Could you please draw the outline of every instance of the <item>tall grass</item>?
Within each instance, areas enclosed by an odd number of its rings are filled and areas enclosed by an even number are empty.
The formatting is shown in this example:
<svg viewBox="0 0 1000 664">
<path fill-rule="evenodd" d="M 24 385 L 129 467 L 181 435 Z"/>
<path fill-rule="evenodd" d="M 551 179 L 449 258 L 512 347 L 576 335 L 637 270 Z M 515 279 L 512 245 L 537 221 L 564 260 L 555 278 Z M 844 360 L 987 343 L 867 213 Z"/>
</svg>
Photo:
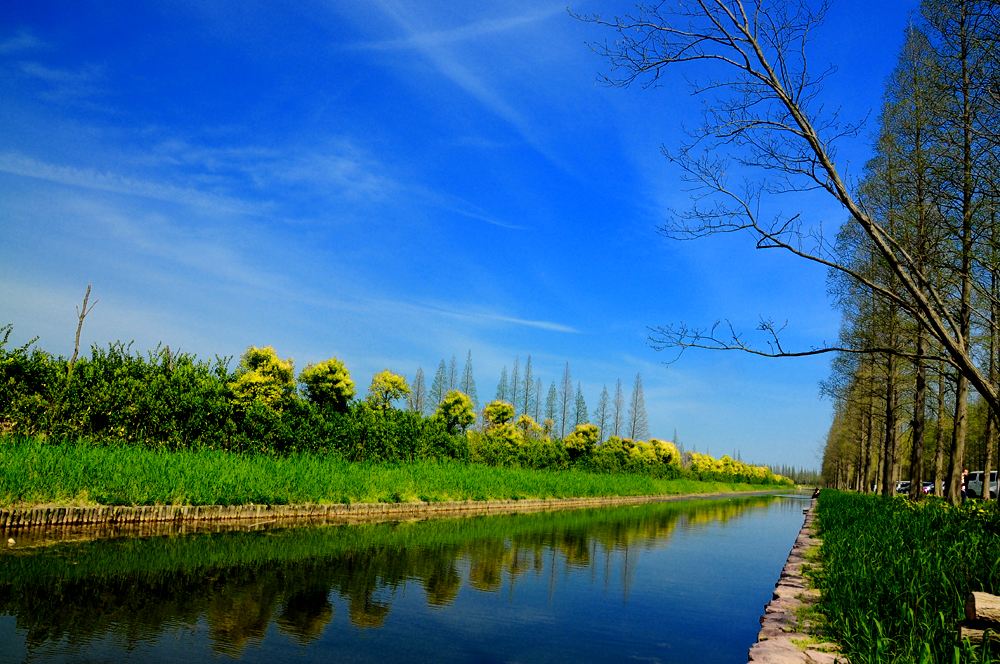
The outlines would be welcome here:
<svg viewBox="0 0 1000 664">
<path fill-rule="evenodd" d="M 538 470 L 492 467 L 445 460 L 428 460 L 390 464 L 348 462 L 336 456 L 300 453 L 283 456 L 240 454 L 216 450 L 164 451 L 128 446 L 103 446 L 81 441 L 56 444 L 32 438 L 0 438 L 0 505 L 63 504 L 143 505 L 166 504 L 210 505 L 442 501 L 690 494 L 762 489 L 761 485 L 696 481 L 688 479 L 665 480 L 644 475 L 626 474 L 612 475 L 571 470 Z"/>
<path fill-rule="evenodd" d="M 822 551 L 824 570 L 817 580 L 822 593 L 821 608 L 826 617 L 828 633 L 844 647 L 844 651 L 852 663 L 999 662 L 1000 658 L 979 647 L 957 642 L 957 623 L 964 617 L 964 597 L 973 590 L 997 593 L 1000 589 L 1000 512 L 995 503 L 969 503 L 957 508 L 935 498 L 916 503 L 900 498 L 887 499 L 825 490 L 820 496 L 818 516 L 823 540 Z"/>
</svg>

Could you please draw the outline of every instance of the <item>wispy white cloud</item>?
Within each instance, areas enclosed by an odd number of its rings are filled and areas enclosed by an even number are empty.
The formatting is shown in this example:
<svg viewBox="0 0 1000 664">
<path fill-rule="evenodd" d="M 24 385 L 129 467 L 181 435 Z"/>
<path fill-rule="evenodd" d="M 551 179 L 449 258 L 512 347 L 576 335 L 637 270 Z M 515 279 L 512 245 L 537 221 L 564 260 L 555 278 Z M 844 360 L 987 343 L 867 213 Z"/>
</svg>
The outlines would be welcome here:
<svg viewBox="0 0 1000 664">
<path fill-rule="evenodd" d="M 430 314 L 434 316 L 467 321 L 474 324 L 495 327 L 518 326 L 565 334 L 578 334 L 579 330 L 569 325 L 551 321 L 529 319 L 457 303 L 426 302 L 406 301 L 374 296 L 354 298 L 332 298 L 326 295 L 313 297 L 300 291 L 297 295 L 290 293 L 288 295 L 306 303 L 324 307 L 344 310 L 367 311 L 379 310 L 398 315 L 402 312 L 420 315 Z"/>
<path fill-rule="evenodd" d="M 33 32 L 22 28 L 13 35 L 4 39 L 0 39 L 0 55 L 30 51 L 35 51 L 48 48 L 48 44 L 36 36 Z"/>
<path fill-rule="evenodd" d="M 571 326 L 551 321 L 527 319 L 493 312 L 472 310 L 470 311 L 447 309 L 436 307 L 426 306 L 422 308 L 431 311 L 436 311 L 449 317 L 484 323 L 495 323 L 532 328 L 553 332 L 573 334 L 580 332 Z"/>
<path fill-rule="evenodd" d="M 206 193 L 197 189 L 182 187 L 163 182 L 134 178 L 106 171 L 53 164 L 12 152 L 0 153 L 0 172 L 76 187 L 188 205 L 228 213 L 248 214 L 261 212 L 262 203 L 251 203 L 229 196 Z"/>
<path fill-rule="evenodd" d="M 553 151 L 546 146 L 537 127 L 487 81 L 489 74 L 478 74 L 465 64 L 469 59 L 461 56 L 456 47 L 473 40 L 481 47 L 480 41 L 484 36 L 537 24 L 558 13 L 552 8 L 512 17 L 486 20 L 443 30 L 423 26 L 407 11 L 394 3 L 384 0 L 378 3 L 381 10 L 406 34 L 402 39 L 371 42 L 367 44 L 356 44 L 354 48 L 399 49 L 412 49 L 421 54 L 439 73 L 477 101 L 489 111 L 511 125 L 527 144 L 552 163 L 565 172 L 571 172 L 569 166 Z M 495 73 L 495 62 L 489 73 Z"/>
<path fill-rule="evenodd" d="M 403 38 L 365 42 L 353 45 L 354 48 L 369 50 L 393 50 L 409 48 L 424 49 L 459 43 L 497 34 L 537 23 L 565 13 L 565 7 L 560 4 L 541 8 L 515 16 L 486 19 L 448 29 L 428 30 L 418 33 L 412 33 Z"/>
<path fill-rule="evenodd" d="M 55 67 L 34 61 L 22 61 L 16 66 L 21 75 L 41 83 L 45 88 L 44 96 L 53 101 L 60 102 L 89 102 L 103 93 L 104 75 L 102 68 L 92 65 L 87 65 L 74 69 Z"/>
</svg>

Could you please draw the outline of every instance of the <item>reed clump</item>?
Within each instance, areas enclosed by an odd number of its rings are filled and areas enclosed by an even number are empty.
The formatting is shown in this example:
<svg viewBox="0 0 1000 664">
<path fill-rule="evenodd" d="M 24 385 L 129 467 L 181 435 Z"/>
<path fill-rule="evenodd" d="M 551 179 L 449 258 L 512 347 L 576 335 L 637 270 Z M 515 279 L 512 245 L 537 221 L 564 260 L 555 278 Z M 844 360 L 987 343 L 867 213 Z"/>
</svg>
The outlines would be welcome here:
<svg viewBox="0 0 1000 664">
<path fill-rule="evenodd" d="M 995 503 L 971 501 L 957 507 L 934 497 L 919 502 L 823 490 L 819 500 L 818 517 L 822 539 L 823 570 L 817 578 L 828 635 L 840 643 L 851 663 L 999 662 L 1000 657 L 983 646 L 957 641 L 957 624 L 964 616 L 964 599 L 971 590 L 1000 593 L 1000 510 Z"/>
</svg>

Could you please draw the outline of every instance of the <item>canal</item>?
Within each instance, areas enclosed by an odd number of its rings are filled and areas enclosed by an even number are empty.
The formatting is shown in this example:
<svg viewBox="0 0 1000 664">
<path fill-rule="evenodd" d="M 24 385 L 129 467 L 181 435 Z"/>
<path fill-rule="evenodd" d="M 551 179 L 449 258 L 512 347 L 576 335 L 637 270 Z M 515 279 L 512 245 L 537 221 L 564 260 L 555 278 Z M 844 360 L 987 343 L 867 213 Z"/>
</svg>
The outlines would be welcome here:
<svg viewBox="0 0 1000 664">
<path fill-rule="evenodd" d="M 755 639 L 759 618 L 802 523 L 807 500 L 792 496 L 758 496 L 544 513 L 366 524 L 295 527 L 258 526 L 227 531 L 52 543 L 0 552 L 0 662 L 154 661 L 439 662 L 740 662 Z"/>
</svg>

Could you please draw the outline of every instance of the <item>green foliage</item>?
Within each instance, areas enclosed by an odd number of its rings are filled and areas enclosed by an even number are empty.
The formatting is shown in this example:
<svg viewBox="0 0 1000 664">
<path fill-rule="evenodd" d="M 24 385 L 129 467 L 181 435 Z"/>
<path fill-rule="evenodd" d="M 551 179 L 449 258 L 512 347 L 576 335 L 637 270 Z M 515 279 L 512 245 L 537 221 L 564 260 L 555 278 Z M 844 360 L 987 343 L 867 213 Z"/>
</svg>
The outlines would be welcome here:
<svg viewBox="0 0 1000 664">
<path fill-rule="evenodd" d="M 451 390 L 443 397 L 436 410 L 435 416 L 441 419 L 449 433 L 458 433 L 462 432 L 475 421 L 476 415 L 470 397 L 458 390 Z"/>
<path fill-rule="evenodd" d="M 522 439 L 521 431 L 508 421 L 497 424 L 492 424 L 482 432 L 470 432 L 470 453 L 473 461 L 493 466 L 502 466 L 507 467 L 522 466 L 520 450 Z M 505 402 L 496 401 L 495 403 L 505 404 Z"/>
<path fill-rule="evenodd" d="M 589 457 L 593 452 L 594 448 L 599 440 L 600 435 L 599 430 L 595 425 L 587 423 L 577 424 L 572 432 L 564 438 L 564 445 L 569 455 L 571 460 L 576 461 L 580 459 Z"/>
<path fill-rule="evenodd" d="M 773 474 L 767 466 L 755 466 L 733 459 L 726 455 L 717 460 L 706 454 L 690 452 L 689 470 L 696 477 L 700 479 L 731 479 L 744 482 L 765 484 L 776 483 L 792 485 L 790 480 Z"/>
<path fill-rule="evenodd" d="M 392 407 L 394 401 L 405 397 L 410 394 L 410 389 L 404 377 L 388 370 L 384 370 L 373 377 L 369 388 L 368 403 L 374 408 L 385 411 Z"/>
<path fill-rule="evenodd" d="M 11 349 L 6 348 L 14 326 L 8 324 L 0 327 L 0 406 L 0 433 L 15 431 L 31 434 L 39 433 L 43 430 L 47 414 L 64 386 L 65 371 L 63 366 L 48 355 L 34 346 L 35 338 L 22 346 Z"/>
<path fill-rule="evenodd" d="M 130 344 L 115 342 L 79 358 L 71 375 L 65 358 L 51 356 L 30 343 L 10 349 L 10 325 L 0 328 L 0 433 L 55 438 L 85 439 L 101 445 L 127 445 L 167 451 L 213 449 L 252 455 L 332 454 L 353 461 L 399 462 L 426 459 L 474 460 L 498 466 L 543 469 L 577 468 L 605 472 L 644 474 L 659 477 L 677 477 L 683 474 L 674 445 L 661 441 L 638 443 L 613 439 L 596 447 L 596 427 L 589 425 L 570 434 L 565 442 L 551 437 L 553 424 L 549 419 L 542 428 L 526 413 L 513 422 L 514 406 L 502 401 L 486 407 L 487 428 L 481 433 L 465 431 L 475 420 L 475 411 L 469 396 L 457 390 L 448 393 L 430 419 L 415 411 L 401 412 L 390 407 L 393 400 L 402 397 L 405 380 L 386 371 L 373 379 L 372 399 L 352 404 L 354 386 L 345 365 L 335 358 L 308 367 L 298 376 L 308 399 L 295 398 L 291 361 L 280 359 L 271 347 L 248 349 L 235 373 L 230 372 L 225 357 L 206 362 L 163 346 L 143 355 L 133 352 Z M 740 466 L 700 467 L 692 473 L 728 482 L 738 476 L 761 482 Z"/>
<path fill-rule="evenodd" d="M 505 424 L 510 422 L 513 418 L 515 414 L 515 409 L 513 405 L 506 401 L 498 399 L 490 403 L 484 408 L 483 417 L 487 427 L 491 427 Z"/>
<path fill-rule="evenodd" d="M 657 461 L 661 464 L 679 469 L 681 468 L 682 462 L 680 453 L 676 445 L 672 442 L 655 439 L 650 439 L 649 442 L 653 448 Z"/>
<path fill-rule="evenodd" d="M 658 479 L 640 475 L 613 476 L 570 470 L 532 470 L 419 459 L 409 464 L 351 463 L 336 455 L 295 452 L 284 456 L 237 454 L 216 450 L 166 452 L 124 445 L 97 445 L 85 442 L 63 442 L 15 437 L 0 437 L 0 505 L 59 503 L 126 505 L 182 504 L 259 504 L 434 501 L 634 495 L 667 495 L 749 490 L 754 486 Z"/>
<path fill-rule="evenodd" d="M 350 402 L 355 394 L 355 387 L 348 370 L 342 361 L 334 357 L 313 365 L 309 365 L 299 374 L 299 382 L 303 384 L 307 398 L 313 403 L 322 408 L 326 408 L 338 412 L 346 412 Z"/>
<path fill-rule="evenodd" d="M 934 497 L 915 503 L 902 498 L 885 498 L 824 490 L 819 498 L 818 517 L 823 543 L 821 551 L 824 571 L 815 579 L 823 595 L 819 606 L 826 618 L 828 633 L 841 644 L 850 662 L 997 662 L 996 655 L 955 640 L 957 622 L 964 618 L 964 598 L 972 590 L 1000 594 L 1000 509 L 997 504 L 972 501 L 958 508 Z"/>
<path fill-rule="evenodd" d="M 595 449 L 587 461 L 588 468 L 597 472 L 614 473 L 620 473 L 625 471 L 628 465 L 628 451 L 632 444 L 631 440 L 621 438 L 617 436 L 611 436 Z"/>
<path fill-rule="evenodd" d="M 250 346 L 241 358 L 235 377 L 229 384 L 235 403 L 246 408 L 255 402 L 279 411 L 294 398 L 295 392 L 293 361 L 280 359 L 272 346 L 259 347 Z"/>
<path fill-rule="evenodd" d="M 530 415 L 522 414 L 517 419 L 515 424 L 520 431 L 525 439 L 534 438 L 541 438 L 543 435 L 543 428 Z"/>
</svg>

